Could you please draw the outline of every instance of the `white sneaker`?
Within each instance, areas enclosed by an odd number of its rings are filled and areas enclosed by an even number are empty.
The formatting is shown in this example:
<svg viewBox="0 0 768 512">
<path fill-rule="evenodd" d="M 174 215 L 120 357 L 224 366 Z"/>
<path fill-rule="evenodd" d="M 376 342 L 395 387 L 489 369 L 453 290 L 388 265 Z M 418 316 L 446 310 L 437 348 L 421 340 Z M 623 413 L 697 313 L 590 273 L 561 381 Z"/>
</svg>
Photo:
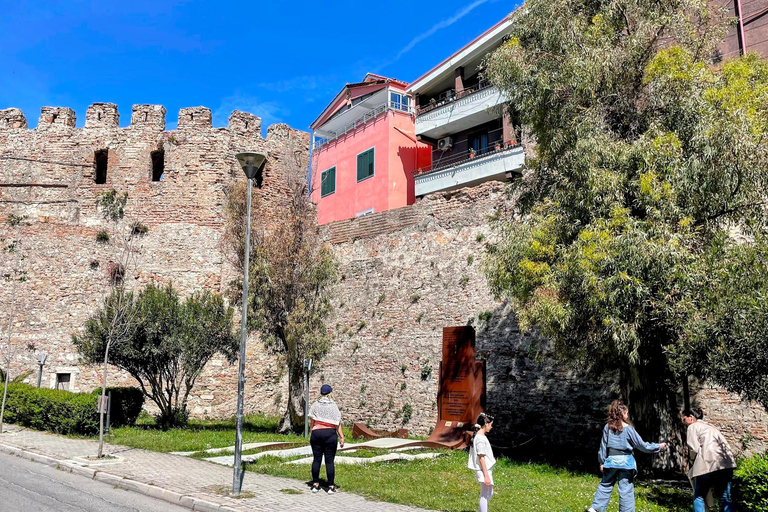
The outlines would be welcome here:
<svg viewBox="0 0 768 512">
<path fill-rule="evenodd" d="M 313 493 L 318 493 L 320 491 L 320 487 L 318 486 L 314 486 L 313 484 L 311 491 Z"/>
<path fill-rule="evenodd" d="M 333 494 L 337 493 L 336 487 L 334 486 L 330 486 L 327 490 L 327 494 Z"/>
</svg>

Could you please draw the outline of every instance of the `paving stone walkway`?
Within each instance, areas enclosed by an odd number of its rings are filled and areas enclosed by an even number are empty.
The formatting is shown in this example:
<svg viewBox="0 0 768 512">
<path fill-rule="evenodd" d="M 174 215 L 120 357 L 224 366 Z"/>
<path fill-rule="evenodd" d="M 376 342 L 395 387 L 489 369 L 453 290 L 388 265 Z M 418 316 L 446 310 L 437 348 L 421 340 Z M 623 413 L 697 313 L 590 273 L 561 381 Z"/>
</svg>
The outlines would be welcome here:
<svg viewBox="0 0 768 512">
<path fill-rule="evenodd" d="M 373 501 L 345 491 L 330 496 L 324 493 L 312 494 L 304 482 L 254 473 L 246 472 L 243 487 L 243 493 L 252 493 L 253 497 L 245 499 L 235 499 L 221 494 L 221 490 L 232 488 L 232 469 L 204 461 L 172 454 L 159 453 L 116 445 L 106 445 L 105 451 L 117 458 L 103 463 L 88 463 L 87 468 L 98 472 L 101 476 L 110 475 L 130 482 L 137 482 L 192 498 L 189 506 L 195 510 L 211 510 L 247 512 L 262 511 L 331 512 L 369 511 L 374 512 L 417 512 L 423 509 Z M 5 451 L 16 449 L 42 455 L 64 462 L 66 466 L 83 466 L 86 462 L 81 458 L 96 455 L 98 442 L 85 439 L 74 439 L 22 428 L 11 425 L 6 432 L 0 435 L 0 447 Z M 146 490 L 148 486 L 138 486 Z"/>
</svg>

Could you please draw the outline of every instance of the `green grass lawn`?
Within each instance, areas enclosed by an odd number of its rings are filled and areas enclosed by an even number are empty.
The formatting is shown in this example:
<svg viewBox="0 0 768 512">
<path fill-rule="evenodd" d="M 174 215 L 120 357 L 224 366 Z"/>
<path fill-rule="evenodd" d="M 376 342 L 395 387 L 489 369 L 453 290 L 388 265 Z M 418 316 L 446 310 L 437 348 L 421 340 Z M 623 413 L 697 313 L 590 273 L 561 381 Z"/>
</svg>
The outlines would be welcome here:
<svg viewBox="0 0 768 512">
<path fill-rule="evenodd" d="M 378 500 L 450 512 L 476 511 L 480 487 L 474 480 L 474 474 L 466 468 L 467 453 L 463 451 L 447 451 L 438 459 L 367 464 L 356 466 L 337 465 L 337 483 L 343 491 L 352 492 Z M 490 504 L 491 510 L 513 510 L 543 512 L 583 512 L 590 502 L 599 480 L 596 475 L 577 473 L 541 464 L 523 463 L 500 458 L 494 470 L 495 494 Z M 187 428 L 163 431 L 155 427 L 151 418 L 143 417 L 137 427 L 113 428 L 107 442 L 160 452 L 181 451 L 194 451 L 231 446 L 234 442 L 235 420 L 191 420 Z M 690 492 L 641 483 L 636 486 L 638 512 L 688 512 L 691 506 Z M 244 443 L 275 441 L 308 443 L 302 436 L 275 434 L 278 418 L 253 415 L 244 419 Z M 285 464 L 285 460 L 267 456 L 245 466 L 250 471 L 308 481 L 310 477 L 310 464 L 293 465 Z M 369 457 L 382 454 L 384 450 L 358 450 L 352 457 Z M 609 512 L 618 511 L 618 495 L 612 501 Z M 352 440 L 351 433 L 345 428 L 345 438 Z M 200 457 L 211 455 L 195 454 Z"/>
<path fill-rule="evenodd" d="M 108 443 L 117 444 L 159 452 L 190 451 L 198 451 L 213 448 L 221 448 L 234 445 L 235 433 L 235 419 L 200 420 L 192 419 L 186 428 L 170 429 L 166 431 L 155 428 L 152 418 L 142 417 L 135 427 L 127 427 L 113 428 L 107 439 Z M 308 443 L 302 436 L 276 434 L 278 418 L 255 415 L 249 415 L 244 418 L 243 429 L 243 443 L 266 442 L 291 442 Z"/>
<path fill-rule="evenodd" d="M 351 492 L 379 500 L 450 512 L 476 511 L 480 485 L 474 481 L 474 474 L 466 468 L 467 454 L 463 451 L 448 451 L 441 457 L 429 460 L 403 461 L 355 466 L 337 465 L 336 482 L 343 491 Z M 507 510 L 549 512 L 582 512 L 590 503 L 599 480 L 597 476 L 575 473 L 545 465 L 515 462 L 501 458 L 494 469 L 495 493 L 489 506 L 491 510 Z M 690 492 L 650 485 L 646 486 L 641 483 L 636 486 L 638 512 L 664 511 L 673 512 L 689 511 L 691 506 Z M 265 457 L 246 465 L 247 470 L 307 481 L 311 478 L 309 464 L 289 465 L 274 457 Z M 616 494 L 608 511 L 618 511 L 618 497 Z M 320 476 L 324 479 L 324 468 Z"/>
</svg>

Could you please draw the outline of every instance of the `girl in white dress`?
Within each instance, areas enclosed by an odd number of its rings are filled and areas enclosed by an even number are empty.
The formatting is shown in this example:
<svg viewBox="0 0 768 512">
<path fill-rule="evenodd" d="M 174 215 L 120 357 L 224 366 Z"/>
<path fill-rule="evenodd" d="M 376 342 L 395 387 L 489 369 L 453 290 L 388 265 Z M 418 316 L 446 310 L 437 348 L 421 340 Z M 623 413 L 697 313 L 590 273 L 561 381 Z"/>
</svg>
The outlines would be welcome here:
<svg viewBox="0 0 768 512">
<path fill-rule="evenodd" d="M 493 494 L 493 478 L 492 469 L 496 462 L 493 453 L 491 446 L 486 436 L 493 426 L 493 417 L 483 412 L 480 414 L 474 427 L 475 433 L 470 447 L 468 463 L 468 468 L 475 472 L 476 480 L 480 484 L 481 488 L 480 498 L 478 512 L 488 512 L 488 502 Z"/>
</svg>

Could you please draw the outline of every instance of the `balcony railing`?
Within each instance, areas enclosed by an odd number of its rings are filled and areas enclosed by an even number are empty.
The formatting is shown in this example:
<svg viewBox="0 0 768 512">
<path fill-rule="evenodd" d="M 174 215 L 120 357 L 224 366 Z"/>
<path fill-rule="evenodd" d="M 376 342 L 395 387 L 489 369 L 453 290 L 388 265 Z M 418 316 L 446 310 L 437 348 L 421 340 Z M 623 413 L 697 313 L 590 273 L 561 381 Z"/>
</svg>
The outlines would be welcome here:
<svg viewBox="0 0 768 512">
<path fill-rule="evenodd" d="M 412 172 L 414 177 L 423 175 L 443 170 L 469 162 L 478 159 L 482 159 L 488 156 L 503 153 L 515 149 L 520 148 L 521 144 L 514 144 L 510 142 L 500 142 L 485 149 L 479 150 L 468 150 L 455 153 L 446 158 L 441 159 L 428 166 L 422 167 Z"/>
<path fill-rule="evenodd" d="M 417 116 L 451 103 L 465 97 L 489 88 L 494 86 L 486 81 L 482 80 L 479 83 L 473 86 L 465 88 L 461 91 L 457 91 L 454 89 L 450 89 L 441 93 L 437 99 L 432 98 L 426 105 L 417 107 L 416 112 Z"/>
<path fill-rule="evenodd" d="M 314 152 L 323 146 L 347 134 L 356 130 L 370 121 L 374 119 L 383 113 L 389 111 L 396 111 L 413 114 L 413 110 L 409 106 L 399 102 L 390 101 L 379 106 L 367 112 L 344 126 L 340 129 L 332 132 L 330 138 L 315 138 L 313 149 Z"/>
</svg>

